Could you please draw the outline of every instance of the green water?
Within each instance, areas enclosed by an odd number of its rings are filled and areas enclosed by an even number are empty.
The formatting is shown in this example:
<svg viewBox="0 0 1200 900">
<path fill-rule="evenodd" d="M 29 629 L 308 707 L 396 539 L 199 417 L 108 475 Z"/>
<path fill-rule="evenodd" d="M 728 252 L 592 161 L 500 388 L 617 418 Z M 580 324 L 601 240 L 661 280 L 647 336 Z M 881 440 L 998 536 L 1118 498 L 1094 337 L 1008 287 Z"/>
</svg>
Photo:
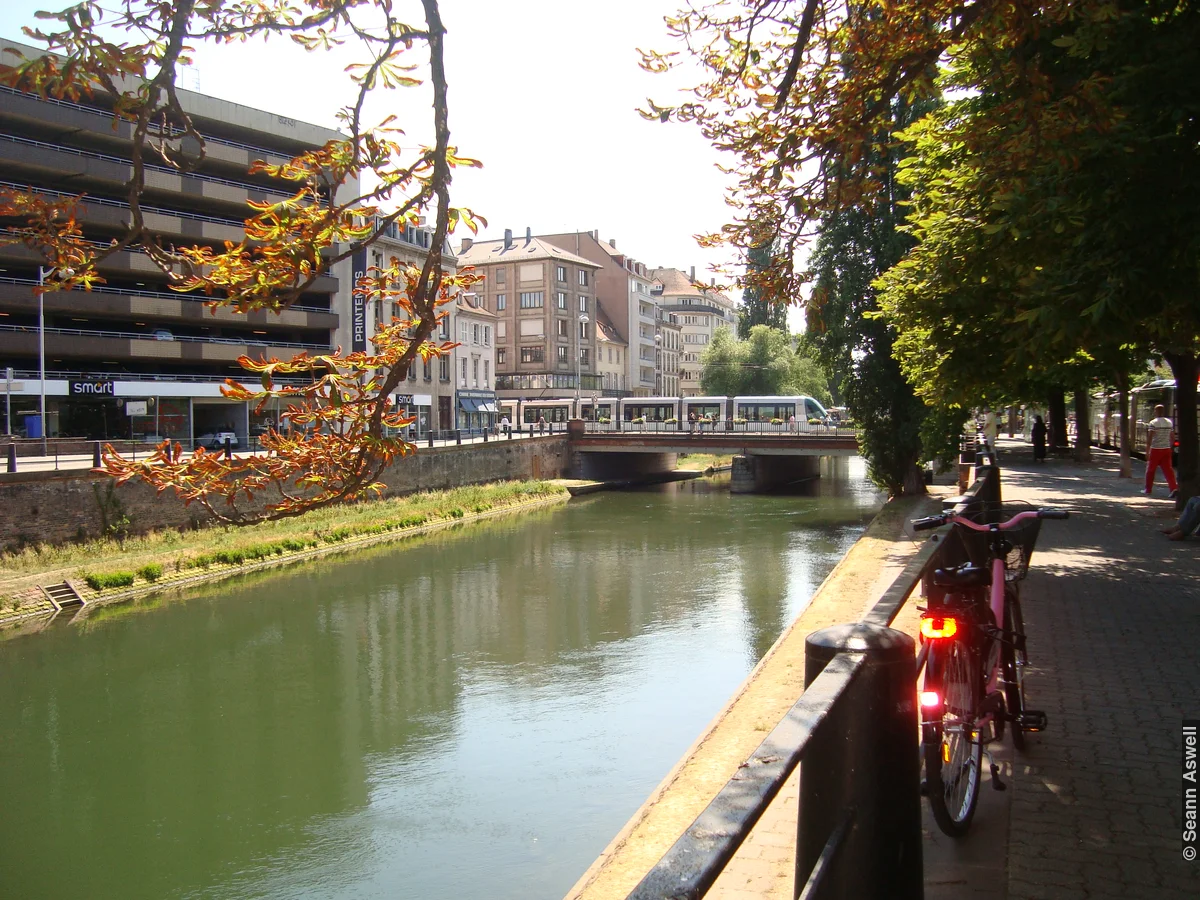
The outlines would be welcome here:
<svg viewBox="0 0 1200 900">
<path fill-rule="evenodd" d="M 716 480 L 573 500 L 569 505 L 256 576 L 136 606 L 92 610 L 85 621 L 0 643 L 0 898 L 561 898 L 715 714 L 857 536 L 881 501 L 863 482 L 860 461 L 852 461 L 808 491 L 788 496 L 733 496 Z"/>
</svg>

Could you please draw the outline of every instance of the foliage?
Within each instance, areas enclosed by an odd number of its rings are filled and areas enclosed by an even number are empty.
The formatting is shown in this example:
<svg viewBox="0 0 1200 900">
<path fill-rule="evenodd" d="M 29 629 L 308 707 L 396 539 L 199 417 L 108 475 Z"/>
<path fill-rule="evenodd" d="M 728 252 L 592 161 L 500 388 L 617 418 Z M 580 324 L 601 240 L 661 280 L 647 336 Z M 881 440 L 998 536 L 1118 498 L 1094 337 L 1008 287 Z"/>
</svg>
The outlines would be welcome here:
<svg viewBox="0 0 1200 900">
<path fill-rule="evenodd" d="M 754 283 L 754 279 L 750 278 L 741 298 L 741 304 L 738 314 L 737 335 L 739 339 L 746 340 L 750 337 L 751 329 L 757 325 L 764 325 L 775 330 L 787 333 L 786 308 L 780 304 L 773 302 L 764 297 L 761 289 Z M 771 255 L 769 245 L 749 248 L 746 264 L 748 268 L 762 269 L 771 265 Z"/>
<path fill-rule="evenodd" d="M 133 571 L 114 571 L 106 573 L 85 573 L 83 577 L 88 586 L 94 590 L 98 591 L 110 588 L 132 586 L 136 577 Z"/>
<path fill-rule="evenodd" d="M 430 342 L 444 304 L 479 278 L 469 271 L 457 275 L 443 270 L 442 249 L 450 232 L 460 223 L 476 231 L 475 215 L 450 205 L 451 169 L 478 162 L 460 157 L 449 141 L 443 50 L 444 31 L 436 0 L 421 0 L 425 22 L 412 26 L 397 19 L 391 4 L 362 0 L 301 0 L 295 5 L 212 3 L 159 4 L 146 0 L 121 0 L 112 8 L 87 0 L 61 13 L 39 14 L 46 28 L 24 30 L 54 53 L 0 67 L 0 84 L 71 101 L 102 93 L 113 99 L 115 117 L 132 124 L 126 229 L 109 243 L 92 243 L 80 225 L 81 198 L 63 198 L 20 189 L 0 190 L 0 215 L 14 222 L 0 240 L 23 243 L 53 270 L 45 290 L 89 289 L 103 281 L 98 268 L 113 253 L 142 252 L 177 291 L 204 293 L 211 307 L 281 312 L 336 265 L 371 243 L 392 223 L 417 223 L 427 211 L 435 217 L 429 252 L 422 268 L 398 264 L 372 269 L 353 286 L 356 294 L 403 311 L 374 338 L 374 351 L 238 361 L 258 382 L 251 388 L 230 380 L 224 395 L 262 405 L 274 397 L 286 400 L 289 429 L 262 436 L 267 455 L 226 459 L 202 450 L 187 453 L 165 441 L 149 459 L 135 463 L 105 447 L 103 468 L 120 481 L 141 477 L 161 492 L 172 488 L 186 503 L 198 502 L 223 521 L 241 524 L 287 516 L 380 491 L 379 475 L 392 461 L 415 451 L 414 445 L 388 434 L 412 421 L 393 408 L 390 399 L 412 365 L 446 353 L 453 344 Z M 253 38 L 285 37 L 313 52 L 354 41 L 364 60 L 347 67 L 353 96 L 338 118 L 344 135 L 279 166 L 256 161 L 249 172 L 292 183 L 294 194 L 282 203 L 250 203 L 243 241 L 176 246 L 149 227 L 141 205 L 149 161 L 188 173 L 205 158 L 205 141 L 176 93 L 176 74 L 196 42 L 246 42 Z M 414 87 L 422 82 L 406 73 L 427 64 L 430 75 L 435 143 L 407 155 L 392 116 L 374 125 L 363 121 L 364 100 L 374 88 Z M 279 387 L 275 377 L 305 375 L 309 384 Z"/>
<path fill-rule="evenodd" d="M 140 578 L 149 582 L 155 582 L 162 576 L 164 570 L 162 565 L 158 563 L 149 563 L 135 570 L 135 574 Z"/>
<path fill-rule="evenodd" d="M 793 349 L 791 339 L 783 332 L 760 324 L 751 328 L 749 340 L 738 340 L 728 328 L 719 328 L 701 356 L 701 392 L 711 396 L 764 395 L 809 395 L 826 404 L 830 403 L 827 377 L 818 363 L 808 355 Z"/>
</svg>

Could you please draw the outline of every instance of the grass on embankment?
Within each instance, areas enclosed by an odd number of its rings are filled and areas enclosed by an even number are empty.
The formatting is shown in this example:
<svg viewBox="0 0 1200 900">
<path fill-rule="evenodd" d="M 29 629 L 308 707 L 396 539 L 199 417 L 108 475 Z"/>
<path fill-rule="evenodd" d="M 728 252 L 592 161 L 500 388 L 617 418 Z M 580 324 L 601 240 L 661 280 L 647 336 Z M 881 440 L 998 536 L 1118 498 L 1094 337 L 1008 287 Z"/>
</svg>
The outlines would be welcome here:
<svg viewBox="0 0 1200 900">
<path fill-rule="evenodd" d="M 95 590 L 153 583 L 177 575 L 199 575 L 214 567 L 233 567 L 387 533 L 399 536 L 412 529 L 567 493 L 563 487 L 538 481 L 474 485 L 317 510 L 300 517 L 240 528 L 225 526 L 182 531 L 166 529 L 118 541 L 110 539 L 53 545 L 43 544 L 0 555 L 0 618 L 20 613 L 21 602 L 33 587 L 70 579 Z"/>
<path fill-rule="evenodd" d="M 733 454 L 688 453 L 690 454 L 679 454 L 676 467 L 677 470 L 704 471 L 710 468 L 729 467 L 732 463 Z"/>
</svg>

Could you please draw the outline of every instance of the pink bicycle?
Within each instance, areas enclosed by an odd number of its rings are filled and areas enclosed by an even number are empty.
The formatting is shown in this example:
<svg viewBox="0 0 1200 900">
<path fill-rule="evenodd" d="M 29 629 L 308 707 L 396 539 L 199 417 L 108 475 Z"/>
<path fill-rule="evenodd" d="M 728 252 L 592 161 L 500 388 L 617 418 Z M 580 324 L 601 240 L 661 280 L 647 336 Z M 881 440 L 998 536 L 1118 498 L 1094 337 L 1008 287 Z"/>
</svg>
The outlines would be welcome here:
<svg viewBox="0 0 1200 900">
<path fill-rule="evenodd" d="M 1067 519 L 1065 510 L 1043 509 L 1020 511 L 1004 522 L 980 522 L 950 513 L 914 520 L 914 530 L 932 529 L 953 522 L 972 562 L 935 571 L 931 581 L 942 590 L 931 592 L 929 607 L 922 613 L 920 633 L 926 662 L 920 701 L 926 790 L 937 825 L 948 835 L 958 837 L 968 832 L 978 798 L 984 744 L 1001 738 L 1008 723 L 1016 750 L 1025 748 L 1024 733 L 1042 731 L 1047 725 L 1046 713 L 1026 708 L 1023 677 L 1028 658 L 1017 582 L 1026 575 L 1042 519 Z M 988 755 L 994 788 L 1004 790 L 998 769 Z"/>
</svg>

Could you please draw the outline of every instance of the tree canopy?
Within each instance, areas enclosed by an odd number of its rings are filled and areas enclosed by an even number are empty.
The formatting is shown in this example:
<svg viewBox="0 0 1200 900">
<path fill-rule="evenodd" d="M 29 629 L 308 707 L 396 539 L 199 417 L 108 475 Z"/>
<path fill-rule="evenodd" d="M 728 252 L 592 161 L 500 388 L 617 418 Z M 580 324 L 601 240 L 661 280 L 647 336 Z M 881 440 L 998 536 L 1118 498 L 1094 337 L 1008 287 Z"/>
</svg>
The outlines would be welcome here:
<svg viewBox="0 0 1200 900">
<path fill-rule="evenodd" d="M 116 118 L 133 124 L 127 222 L 122 234 L 104 245 L 89 240 L 81 224 L 81 199 L 12 188 L 0 189 L 0 215 L 14 224 L 0 234 L 0 241 L 24 243 L 52 271 L 45 290 L 86 290 L 104 281 L 100 270 L 105 258 L 125 251 L 142 254 L 165 275 L 172 290 L 203 293 L 212 307 L 227 306 L 239 312 L 284 310 L 334 265 L 367 246 L 394 223 L 418 224 L 427 213 L 434 217 L 430 248 L 422 267 L 390 265 L 372 269 L 354 285 L 354 292 L 403 310 L 373 338 L 374 351 L 238 361 L 253 380 L 249 387 L 231 380 L 222 390 L 227 397 L 259 404 L 282 397 L 292 429 L 264 434 L 265 455 L 224 458 L 163 443 L 151 458 L 134 463 L 106 447 L 103 468 L 121 481 L 135 477 L 204 505 L 217 517 L 237 524 L 290 515 L 378 491 L 380 473 L 395 459 L 413 452 L 414 446 L 392 432 L 412 422 L 393 407 L 390 398 L 414 363 L 447 353 L 454 344 L 430 340 L 446 303 L 478 277 L 445 271 L 442 254 L 449 233 L 459 224 L 477 229 L 472 211 L 451 206 L 449 191 L 453 167 L 479 163 L 459 156 L 450 139 L 443 53 L 444 30 L 436 0 L 422 0 L 423 21 L 411 25 L 398 18 L 391 4 L 364 0 L 303 0 L 293 5 L 119 0 L 114 7 L 87 0 L 61 12 L 38 14 L 44 27 L 24 31 L 50 52 L 30 59 L 6 59 L 0 69 L 0 84 L 71 101 L 106 94 Z M 290 40 L 315 53 L 346 43 L 359 49 L 360 61 L 348 67 L 348 102 L 337 118 L 344 136 L 277 166 L 254 162 L 249 171 L 292 182 L 294 194 L 278 204 L 248 204 L 244 239 L 236 243 L 180 245 L 155 233 L 141 207 L 149 161 L 185 172 L 195 170 L 205 159 L 205 140 L 176 91 L 178 71 L 198 42 L 246 42 L 255 37 Z M 428 68 L 434 143 L 412 150 L 397 142 L 402 131 L 390 115 L 377 123 L 364 120 L 364 101 L 371 90 L 419 87 L 414 68 Z M 301 386 L 279 386 L 274 379 L 284 375 L 310 378 Z"/>
<path fill-rule="evenodd" d="M 701 390 L 707 396 L 759 395 L 764 396 L 804 395 L 813 397 L 823 404 L 829 404 L 828 378 L 818 362 L 810 356 L 793 348 L 791 339 L 782 331 L 761 324 L 752 328 L 748 339 L 739 341 L 728 328 L 719 328 L 701 356 Z"/>
</svg>

